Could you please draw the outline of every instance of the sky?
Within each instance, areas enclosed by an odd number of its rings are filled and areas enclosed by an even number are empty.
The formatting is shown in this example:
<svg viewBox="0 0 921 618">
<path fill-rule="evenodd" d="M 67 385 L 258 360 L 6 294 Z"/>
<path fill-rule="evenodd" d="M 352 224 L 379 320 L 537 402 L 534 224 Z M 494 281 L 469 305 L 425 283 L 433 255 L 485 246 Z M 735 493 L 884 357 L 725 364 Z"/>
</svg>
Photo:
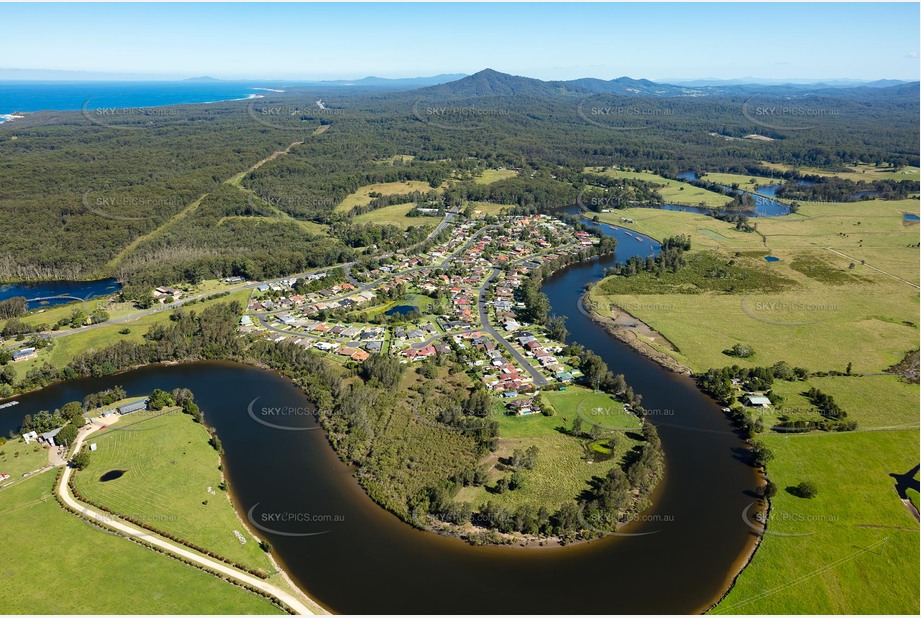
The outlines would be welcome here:
<svg viewBox="0 0 921 618">
<path fill-rule="evenodd" d="M 19 69 L 94 72 L 80 77 L 172 79 L 207 75 L 222 79 L 298 80 L 428 76 L 444 73 L 473 73 L 485 68 L 542 79 L 611 78 L 626 76 L 663 81 L 708 78 L 915 80 L 919 78 L 919 3 L 633 4 L 233 4 L 206 3 L 200 4 L 1 4 L 0 69 Z M 15 75 L 25 79 L 44 75 L 26 70 Z"/>
</svg>

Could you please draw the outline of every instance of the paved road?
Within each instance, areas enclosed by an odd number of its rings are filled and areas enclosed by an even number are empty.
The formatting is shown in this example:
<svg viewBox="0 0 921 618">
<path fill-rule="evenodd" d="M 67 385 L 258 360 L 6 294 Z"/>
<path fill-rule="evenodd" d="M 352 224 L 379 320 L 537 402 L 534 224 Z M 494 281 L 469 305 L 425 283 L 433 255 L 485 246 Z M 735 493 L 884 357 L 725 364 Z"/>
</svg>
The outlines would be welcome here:
<svg viewBox="0 0 921 618">
<path fill-rule="evenodd" d="M 495 267 L 491 274 L 480 288 L 478 296 L 478 300 L 479 316 L 482 329 L 502 344 L 515 359 L 532 377 L 535 385 L 542 386 L 549 384 L 549 381 L 543 374 L 530 364 L 528 360 L 519 352 L 489 323 L 485 297 L 487 288 L 502 270 Z"/>
<path fill-rule="evenodd" d="M 254 289 L 262 285 L 277 283 L 292 278 L 296 279 L 338 268 L 343 268 L 349 281 L 360 288 L 358 291 L 364 291 L 372 288 L 383 280 L 362 284 L 353 278 L 350 271 L 356 262 L 352 261 L 319 268 L 270 280 L 249 282 L 215 291 L 192 296 L 167 304 L 135 312 L 129 315 L 111 319 L 101 323 L 85 326 L 77 329 L 44 333 L 38 334 L 43 338 L 54 339 L 88 331 L 105 326 L 129 323 L 150 315 L 163 311 L 172 311 L 188 303 L 208 297 L 216 293 L 233 292 L 249 289 Z M 426 239 L 423 243 L 433 238 L 449 225 L 456 215 L 456 212 L 448 212 L 436 228 Z M 340 297 L 342 298 L 355 293 L 354 291 Z M 389 257 L 393 253 L 388 253 L 381 257 Z M 403 250 L 410 250 L 418 244 Z"/>
<path fill-rule="evenodd" d="M 476 241 L 478 237 L 487 231 L 497 229 L 497 225 L 488 225 L 475 232 L 462 247 L 444 259 L 437 267 L 442 270 L 446 270 L 452 261 L 469 250 L 469 249 Z"/>
<path fill-rule="evenodd" d="M 256 588 L 270 595 L 283 605 L 287 606 L 300 615 L 313 615 L 320 611 L 318 606 L 312 609 L 293 595 L 263 580 L 225 564 L 200 555 L 183 547 L 167 541 L 147 531 L 125 523 L 109 514 L 102 514 L 78 502 L 70 493 L 69 481 L 74 469 L 66 467 L 57 489 L 59 496 L 67 505 L 103 526 L 114 529 L 123 534 L 143 541 L 175 555 L 227 576 L 239 582 Z M 78 451 L 86 437 L 100 428 L 94 424 L 87 429 L 82 429 L 74 445 L 74 453 Z"/>
<path fill-rule="evenodd" d="M 200 300 L 218 293 L 231 292 L 256 288 L 261 285 L 276 283 L 292 278 L 298 278 L 346 266 L 351 266 L 355 262 L 350 262 L 320 268 L 293 275 L 270 280 L 249 282 L 185 298 L 172 303 L 138 311 L 131 314 L 96 324 L 85 326 L 78 329 L 45 333 L 40 334 L 41 337 L 50 339 L 68 336 L 77 333 L 81 333 L 98 328 L 115 324 L 125 324 L 156 313 L 166 311 L 172 311 L 190 302 Z"/>
</svg>

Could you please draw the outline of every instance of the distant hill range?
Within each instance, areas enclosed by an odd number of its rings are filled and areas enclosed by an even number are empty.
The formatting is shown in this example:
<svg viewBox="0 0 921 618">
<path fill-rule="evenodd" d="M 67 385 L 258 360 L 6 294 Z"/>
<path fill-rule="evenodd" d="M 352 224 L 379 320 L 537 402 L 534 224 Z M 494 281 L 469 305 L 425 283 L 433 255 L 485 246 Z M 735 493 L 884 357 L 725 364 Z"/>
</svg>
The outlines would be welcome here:
<svg viewBox="0 0 921 618">
<path fill-rule="evenodd" d="M 782 84 L 730 83 L 713 85 L 673 84 L 658 83 L 648 80 L 625 77 L 609 80 L 587 78 L 565 81 L 547 81 L 502 73 L 491 69 L 487 69 L 454 81 L 415 90 L 413 94 L 435 98 L 463 98 L 510 95 L 515 96 L 568 96 L 598 94 L 607 94 L 643 97 L 708 97 L 758 94 L 799 97 L 812 95 L 845 96 L 886 92 L 895 96 L 918 94 L 919 83 L 894 80 L 885 80 L 856 84 L 851 82 L 806 84 L 786 83 Z"/>
<path fill-rule="evenodd" d="M 330 85 L 377 87 L 418 88 L 446 83 L 462 79 L 467 74 L 440 74 L 435 76 L 425 77 L 401 78 L 386 78 L 370 76 L 355 80 L 333 80 L 314 82 L 319 84 Z"/>
</svg>

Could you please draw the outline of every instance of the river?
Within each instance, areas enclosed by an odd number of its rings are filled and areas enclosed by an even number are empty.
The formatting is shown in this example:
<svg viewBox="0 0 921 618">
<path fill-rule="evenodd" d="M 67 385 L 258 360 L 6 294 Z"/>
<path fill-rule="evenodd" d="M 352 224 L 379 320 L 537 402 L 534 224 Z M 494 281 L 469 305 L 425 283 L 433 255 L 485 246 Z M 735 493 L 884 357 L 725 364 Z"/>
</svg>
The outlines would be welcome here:
<svg viewBox="0 0 921 618">
<path fill-rule="evenodd" d="M 31 310 L 40 307 L 87 300 L 98 296 L 111 294 L 119 291 L 121 287 L 116 280 L 111 278 L 92 281 L 40 281 L 28 282 L 0 283 L 0 301 L 19 296 L 27 299 L 27 308 Z"/>
<path fill-rule="evenodd" d="M 689 379 L 671 374 L 615 339 L 578 311 L 577 302 L 586 282 L 598 279 L 613 256 L 566 268 L 547 280 L 544 288 L 554 312 L 567 316 L 571 340 L 586 344 L 602 356 L 614 371 L 625 374 L 658 427 L 666 457 L 666 474 L 655 494 L 653 507 L 623 531 L 629 534 L 565 548 L 472 547 L 461 541 L 413 529 L 372 502 L 362 491 L 348 467 L 339 461 L 311 417 L 295 411 L 309 409 L 310 401 L 289 381 L 271 372 L 232 363 L 205 362 L 175 366 L 150 366 L 116 376 L 67 382 L 19 397 L 19 405 L 0 411 L 0 431 L 14 428 L 24 414 L 53 408 L 104 388 L 121 384 L 131 396 L 180 386 L 192 389 L 210 424 L 216 428 L 225 449 L 225 467 L 239 509 L 277 532 L 264 534 L 287 571 L 310 596 L 336 613 L 510 613 L 693 613 L 703 611 L 723 593 L 757 539 L 741 518 L 759 481 L 756 473 L 746 462 L 745 447 L 715 403 L 698 391 Z M 654 241 L 606 225 L 607 232 L 620 238 L 617 260 L 656 250 Z M 292 430 L 273 428 L 255 421 L 247 412 L 251 405 L 289 410 L 272 422 Z M 283 515 L 288 523 L 266 523 Z"/>
</svg>

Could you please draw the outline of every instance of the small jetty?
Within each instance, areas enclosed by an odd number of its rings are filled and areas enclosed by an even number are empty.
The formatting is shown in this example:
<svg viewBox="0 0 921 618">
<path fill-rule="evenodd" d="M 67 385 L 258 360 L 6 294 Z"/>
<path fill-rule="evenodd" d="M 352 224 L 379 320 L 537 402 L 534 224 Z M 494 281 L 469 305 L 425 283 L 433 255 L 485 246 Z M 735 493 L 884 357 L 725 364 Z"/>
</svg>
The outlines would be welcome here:
<svg viewBox="0 0 921 618">
<path fill-rule="evenodd" d="M 11 407 L 19 404 L 20 402 L 17 400 L 13 400 L 15 401 L 8 402 L 1 404 L 0 405 L 0 409 Z"/>
</svg>

